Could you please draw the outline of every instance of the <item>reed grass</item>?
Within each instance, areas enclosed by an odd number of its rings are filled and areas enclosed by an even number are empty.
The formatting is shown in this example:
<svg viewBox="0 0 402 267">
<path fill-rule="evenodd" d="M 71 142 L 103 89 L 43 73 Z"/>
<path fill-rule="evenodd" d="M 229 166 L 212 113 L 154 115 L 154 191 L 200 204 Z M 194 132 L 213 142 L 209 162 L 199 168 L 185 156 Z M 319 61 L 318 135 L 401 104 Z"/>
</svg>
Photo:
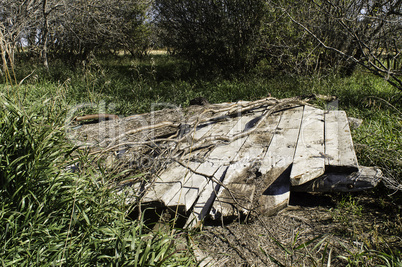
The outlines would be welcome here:
<svg viewBox="0 0 402 267">
<path fill-rule="evenodd" d="M 16 100 L 2 94 L 0 98 L 0 215 L 0 265 L 5 266 L 168 266 L 186 266 L 193 262 L 190 254 L 175 250 L 175 236 L 168 233 L 150 231 L 141 220 L 131 220 L 127 218 L 127 209 L 122 198 L 117 196 L 108 186 L 108 181 L 113 180 L 91 164 L 90 159 L 83 154 L 75 162 L 71 156 L 73 152 L 77 155 L 76 148 L 66 142 L 63 121 L 59 120 L 65 115 L 65 103 L 46 99 L 41 99 L 28 103 L 15 104 Z M 76 172 L 69 172 L 67 166 L 77 163 L 81 168 Z"/>
</svg>

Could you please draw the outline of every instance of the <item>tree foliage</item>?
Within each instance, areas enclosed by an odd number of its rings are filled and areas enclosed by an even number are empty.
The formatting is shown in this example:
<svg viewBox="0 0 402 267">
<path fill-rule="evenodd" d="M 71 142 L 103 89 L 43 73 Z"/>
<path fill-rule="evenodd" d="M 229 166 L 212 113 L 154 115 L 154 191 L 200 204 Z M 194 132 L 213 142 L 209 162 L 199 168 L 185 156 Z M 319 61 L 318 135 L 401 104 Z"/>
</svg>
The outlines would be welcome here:
<svg viewBox="0 0 402 267">
<path fill-rule="evenodd" d="M 337 68 L 349 76 L 358 64 L 378 76 L 382 77 L 394 86 L 402 90 L 401 67 L 402 31 L 402 0 L 385 1 L 381 0 L 371 0 L 351 1 L 337 0 L 331 1 L 325 0 L 321 1 L 313 0 L 303 3 L 305 7 L 299 7 L 292 1 L 273 0 L 268 2 L 271 7 L 292 21 L 297 30 L 305 33 L 305 40 L 318 45 L 319 49 L 311 47 L 308 55 L 314 57 L 316 62 L 316 70 Z"/>
<path fill-rule="evenodd" d="M 296 27 L 294 24 L 277 5 L 285 5 L 288 11 L 299 16 L 312 15 L 309 14 L 311 10 L 305 1 L 292 1 L 290 4 L 289 1 L 282 1 L 274 4 L 269 2 L 267 6 L 267 11 L 263 19 L 261 30 L 260 56 L 262 64 L 271 72 L 284 72 L 289 75 L 296 74 L 308 74 L 317 71 L 317 58 L 319 54 L 318 47 L 308 35 Z"/>
<path fill-rule="evenodd" d="M 99 0 L 87 2 L 82 0 L 70 5 L 71 11 L 63 13 L 62 16 L 64 23 L 59 26 L 57 31 L 52 32 L 52 39 L 53 49 L 56 51 L 74 52 L 86 55 L 91 51 L 125 50 L 134 53 L 138 53 L 142 52 L 147 44 L 147 31 L 145 23 L 148 6 L 146 2 L 127 0 L 115 0 L 103 1 Z"/>
<path fill-rule="evenodd" d="M 114 50 L 125 50 L 135 54 L 143 53 L 149 42 L 148 38 L 147 13 L 151 3 L 146 0 L 109 0 L 105 1 L 97 0 L 90 1 L 56 0 L 1 0 L 0 15 L 0 41 L 3 54 L 8 54 L 11 58 L 3 57 L 3 65 L 6 61 L 12 64 L 12 55 L 18 46 L 28 48 L 31 54 L 41 57 L 46 65 L 48 53 L 63 55 L 76 55 L 85 56 L 92 52 L 100 52 Z"/>
<path fill-rule="evenodd" d="M 265 11 L 265 3 L 261 0 L 176 0 L 156 0 L 154 5 L 156 13 L 156 22 L 161 30 L 161 38 L 163 45 L 172 49 L 178 54 L 188 59 L 202 67 L 214 68 L 214 67 L 231 70 L 243 70 L 255 62 L 261 20 Z"/>
<path fill-rule="evenodd" d="M 254 0 L 243 1 L 211 0 L 207 1 L 171 0 L 155 0 L 156 23 L 160 29 L 162 44 L 202 67 L 216 67 L 229 70 L 244 70 L 260 61 L 269 66 L 269 71 L 283 71 L 293 74 L 302 74 L 323 73 L 336 70 L 345 75 L 351 75 L 356 67 L 360 65 L 377 75 L 386 79 L 395 86 L 400 88 L 402 84 L 400 80 L 401 73 L 400 68 L 402 42 L 400 37 L 402 26 L 402 0 L 385 1 L 381 0 L 370 0 L 352 1 L 336 0 L 332 1 L 324 0 L 295 1 L 273 0 L 264 1 Z"/>
<path fill-rule="evenodd" d="M 222 70 L 228 72 L 248 70 L 259 64 L 269 73 L 284 72 L 295 75 L 321 74 L 334 71 L 350 76 L 358 65 L 385 79 L 394 86 L 402 90 L 401 70 L 402 28 L 402 0 L 330 0 L 287 1 L 283 0 L 97 0 L 89 1 L 77 0 L 1 0 L 0 15 L 0 46 L 4 72 L 7 72 L 7 64 L 13 64 L 15 51 L 24 44 L 29 48 L 30 55 L 42 59 L 46 67 L 48 63 L 48 55 L 71 58 L 78 56 L 85 58 L 91 53 L 126 50 L 135 55 L 143 54 L 151 44 L 151 35 L 158 35 L 157 44 L 170 50 L 203 70 Z"/>
</svg>

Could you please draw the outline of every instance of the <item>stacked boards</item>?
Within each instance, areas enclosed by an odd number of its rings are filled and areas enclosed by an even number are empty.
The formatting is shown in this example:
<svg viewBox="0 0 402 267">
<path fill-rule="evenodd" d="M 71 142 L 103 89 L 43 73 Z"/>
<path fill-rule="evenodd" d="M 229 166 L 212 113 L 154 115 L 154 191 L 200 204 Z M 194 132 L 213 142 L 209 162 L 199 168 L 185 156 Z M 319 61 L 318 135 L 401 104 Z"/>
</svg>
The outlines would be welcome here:
<svg viewBox="0 0 402 267">
<path fill-rule="evenodd" d="M 189 215 L 188 224 L 194 226 L 208 216 L 214 219 L 230 219 L 257 209 L 259 213 L 271 214 L 288 205 L 291 188 L 303 185 L 325 175 L 329 172 L 347 175 L 360 170 L 354 150 L 346 112 L 337 110 L 326 111 L 305 105 L 287 109 L 271 114 L 257 128 L 253 127 L 265 114 L 263 109 L 258 109 L 243 115 L 215 122 L 209 122 L 198 126 L 192 137 L 196 140 L 207 137 L 220 136 L 241 136 L 230 142 L 223 142 L 208 149 L 199 149 L 192 152 L 190 157 L 174 162 L 159 173 L 142 198 L 142 204 L 165 206 Z"/>
</svg>

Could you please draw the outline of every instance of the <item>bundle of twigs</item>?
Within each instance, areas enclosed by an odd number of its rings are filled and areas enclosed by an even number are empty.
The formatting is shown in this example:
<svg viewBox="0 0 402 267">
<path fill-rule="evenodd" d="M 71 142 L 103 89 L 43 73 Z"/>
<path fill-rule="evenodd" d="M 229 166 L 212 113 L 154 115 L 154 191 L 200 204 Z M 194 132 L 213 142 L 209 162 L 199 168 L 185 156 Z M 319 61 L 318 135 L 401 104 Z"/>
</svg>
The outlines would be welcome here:
<svg viewBox="0 0 402 267">
<path fill-rule="evenodd" d="M 181 164 L 186 161 L 203 161 L 206 154 L 214 147 L 222 143 L 230 143 L 251 134 L 257 130 L 269 116 L 276 112 L 293 107 L 307 104 L 305 100 L 298 98 L 277 99 L 270 97 L 254 101 L 240 101 L 236 103 L 226 103 L 197 107 L 196 115 L 191 117 L 187 115 L 193 113 L 185 109 L 183 114 L 187 114 L 186 118 L 182 116 L 167 116 L 169 120 L 164 120 L 168 111 L 164 112 L 155 112 L 152 116 L 157 116 L 156 123 L 148 125 L 130 129 L 112 138 L 106 138 L 95 144 L 84 146 L 81 148 L 89 149 L 91 154 L 99 158 L 105 158 L 115 155 L 119 157 L 119 160 L 112 164 L 119 164 L 124 169 L 124 162 L 128 163 L 141 173 L 148 174 L 150 178 L 164 169 L 173 162 Z M 216 123 L 257 111 L 260 113 L 259 120 L 248 129 L 239 133 L 231 135 L 212 134 L 197 138 L 194 137 L 195 132 L 200 128 L 206 125 Z M 159 135 L 147 137 L 147 131 L 158 131 Z M 114 121 L 113 125 L 117 126 L 125 121 Z M 131 117 L 126 120 L 137 120 L 137 117 Z M 134 162 L 140 162 L 140 164 L 131 164 Z M 150 114 L 144 114 L 145 117 Z M 146 164 L 142 163 L 146 160 Z"/>
<path fill-rule="evenodd" d="M 248 102 L 238 102 L 233 104 L 225 103 L 218 106 L 208 107 L 203 110 L 200 114 L 192 118 L 184 125 L 179 121 L 164 121 L 151 125 L 141 127 L 127 131 L 113 138 L 108 138 L 100 142 L 97 147 L 101 147 L 107 144 L 107 146 L 91 153 L 94 154 L 101 154 L 129 147 L 157 147 L 163 144 L 163 147 L 169 147 L 177 155 L 183 156 L 202 147 L 209 146 L 213 146 L 219 143 L 225 142 L 229 143 L 252 133 L 259 128 L 262 123 L 272 114 L 278 111 L 298 105 L 305 105 L 306 102 L 297 98 L 277 99 L 270 97 L 264 99 Z M 263 114 L 257 123 L 247 131 L 230 136 L 220 135 L 212 135 L 196 139 L 193 138 L 195 132 L 200 125 L 212 123 L 227 119 L 231 117 L 240 116 L 254 110 L 263 110 Z M 145 131 L 160 129 L 168 129 L 167 132 L 173 133 L 168 137 L 163 137 L 140 141 L 121 141 L 127 139 L 127 137 L 137 135 Z M 92 145 L 91 148 L 96 147 Z"/>
</svg>

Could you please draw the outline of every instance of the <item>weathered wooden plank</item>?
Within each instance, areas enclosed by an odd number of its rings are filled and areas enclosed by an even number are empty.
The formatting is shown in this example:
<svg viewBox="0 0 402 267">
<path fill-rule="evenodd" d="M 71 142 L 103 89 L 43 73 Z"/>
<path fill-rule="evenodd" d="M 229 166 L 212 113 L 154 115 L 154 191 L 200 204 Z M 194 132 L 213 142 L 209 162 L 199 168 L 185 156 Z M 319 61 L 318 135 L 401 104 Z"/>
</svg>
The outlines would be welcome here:
<svg viewBox="0 0 402 267">
<path fill-rule="evenodd" d="M 196 202 L 193 207 L 193 209 L 186 223 L 186 227 L 191 228 L 200 227 L 200 223 L 207 215 L 215 199 L 216 195 L 219 191 L 220 185 L 210 179 L 199 196 Z M 217 181 L 222 182 L 225 176 L 228 166 L 221 166 L 214 175 L 214 177 Z"/>
<path fill-rule="evenodd" d="M 339 113 L 331 111 L 326 111 L 325 114 L 325 130 L 324 128 L 325 134 L 325 165 L 328 166 L 332 163 L 336 164 L 340 162 L 339 147 L 339 140 L 338 136 L 339 126 Z"/>
<path fill-rule="evenodd" d="M 263 178 L 265 188 L 262 189 L 266 190 L 259 196 L 257 209 L 262 214 L 267 214 L 269 215 L 274 213 L 288 203 L 290 195 L 290 183 L 289 181 L 290 171 L 299 135 L 304 108 L 305 107 L 298 107 L 284 111 L 280 121 L 267 151 L 264 156 L 260 169 L 261 174 Z M 282 187 L 277 185 L 282 183 Z"/>
<path fill-rule="evenodd" d="M 284 111 L 281 117 L 280 121 L 270 144 L 267 151 L 264 156 L 261 164 L 260 171 L 263 175 L 267 175 L 272 169 L 277 168 L 282 168 L 286 169 L 291 163 L 292 165 L 295 150 L 299 134 L 301 122 L 302 117 L 304 108 L 302 107 L 295 108 Z"/>
<path fill-rule="evenodd" d="M 193 205 L 199 195 L 203 190 L 209 180 L 221 166 L 227 164 L 232 161 L 243 144 L 246 138 L 240 138 L 228 144 L 223 144 L 214 148 L 209 155 L 207 160 L 196 169 L 196 173 L 191 174 L 183 183 L 182 187 L 178 189 L 177 193 L 173 197 L 172 199 L 167 202 L 167 206 L 185 206 L 187 212 Z M 235 134 L 240 133 L 244 130 L 246 124 L 256 116 L 254 113 L 250 115 L 242 116 L 228 133 L 228 137 Z M 172 191 L 176 190 L 177 186 L 171 188 Z"/>
<path fill-rule="evenodd" d="M 175 187 L 171 189 L 174 190 L 177 188 L 177 192 L 173 196 L 168 202 L 165 202 L 167 206 L 174 206 L 178 205 L 180 206 L 184 206 L 186 211 L 187 211 L 193 206 L 194 202 L 203 189 L 210 179 L 216 172 L 220 165 L 216 162 L 206 161 L 199 166 L 196 170 L 198 174 L 193 173 L 188 176 L 187 180 L 185 180 L 180 188 Z"/>
<path fill-rule="evenodd" d="M 305 106 L 303 116 L 299 137 L 293 161 L 293 164 L 290 176 L 291 184 L 294 186 L 302 184 L 320 176 L 325 173 L 324 126 L 324 110 L 314 108 L 309 106 Z"/>
<path fill-rule="evenodd" d="M 194 139 L 198 139 L 202 137 L 208 133 L 211 133 L 212 128 L 214 127 L 218 127 L 217 124 L 211 123 L 209 123 L 205 125 L 199 125 L 196 130 L 192 136 Z"/>
<path fill-rule="evenodd" d="M 273 114 L 267 118 L 253 134 L 249 135 L 246 141 L 242 147 L 239 151 L 239 155 L 237 156 L 237 160 L 244 161 L 261 161 L 270 144 L 275 131 L 276 130 L 282 115 L 282 112 L 278 112 Z M 257 123 L 259 118 L 257 118 L 253 121 L 249 121 L 250 125 L 247 127 L 253 127 L 254 124 Z"/>
<path fill-rule="evenodd" d="M 256 176 L 258 171 L 258 166 L 261 161 L 264 154 L 271 141 L 274 132 L 280 120 L 281 113 L 276 113 L 271 116 L 251 135 L 249 135 L 235 159 L 235 163 L 230 166 L 223 181 L 226 188 L 220 188 L 217 198 L 211 210 L 211 216 L 216 219 L 219 217 L 229 218 L 238 216 L 239 212 L 238 208 L 240 208 L 240 212 L 247 213 L 251 206 L 253 201 L 255 189 L 255 182 L 252 178 Z M 254 123 L 257 123 L 258 117 L 254 120 L 249 122 L 249 127 L 252 127 Z M 212 194 L 212 192 L 206 191 L 202 194 Z M 229 189 L 232 194 L 231 195 L 228 191 Z M 239 205 L 243 207 L 235 207 Z"/>
<path fill-rule="evenodd" d="M 247 162 L 261 160 L 261 156 L 262 154 L 269 144 L 273 131 L 276 127 L 280 119 L 280 113 L 276 113 L 269 117 L 260 127 L 260 128 L 247 138 L 244 144 L 239 151 L 235 160 L 241 160 Z M 191 227 L 197 226 L 202 219 L 207 215 L 211 206 L 215 199 L 216 195 L 219 191 L 220 185 L 210 181 L 205 187 L 198 199 L 188 220 L 187 224 Z M 224 166 L 216 172 L 220 175 L 215 175 L 216 178 L 220 177 L 222 183 L 227 171 L 227 166 Z M 257 116 L 246 124 L 246 128 L 251 128 L 261 118 Z"/>
<path fill-rule="evenodd" d="M 210 211 L 210 216 L 215 220 L 220 218 L 229 219 L 237 216 L 241 213 L 247 213 L 250 208 L 251 203 L 252 199 L 249 198 L 251 193 L 253 194 L 255 190 L 255 186 L 253 184 L 241 186 L 241 184 L 235 182 L 235 181 L 244 179 L 246 177 L 250 177 L 250 174 L 253 172 L 254 162 L 238 161 L 235 163 L 230 165 L 223 180 L 223 185 L 227 188 L 220 187 L 218 193 Z"/>
<path fill-rule="evenodd" d="M 377 186 L 382 178 L 382 174 L 381 170 L 375 167 L 369 167 L 359 166 L 359 170 L 356 172 L 348 173 L 332 172 L 326 173 L 318 178 L 299 186 L 292 187 L 292 191 L 307 192 L 354 192 L 371 189 Z"/>
<path fill-rule="evenodd" d="M 332 172 L 345 172 L 349 173 L 358 171 L 358 163 L 354 148 L 347 116 L 345 111 L 333 110 L 325 113 L 325 163 L 327 171 Z"/>
<path fill-rule="evenodd" d="M 209 122 L 207 123 L 201 124 L 197 126 L 194 132 L 189 136 L 189 140 L 190 138 L 193 140 L 197 140 L 204 136 L 206 136 L 206 133 L 212 133 L 212 128 L 217 129 L 219 124 L 220 123 Z M 180 148 L 183 148 L 183 146 L 187 146 L 189 144 L 185 143 L 181 143 L 183 144 L 180 144 Z M 189 130 L 193 131 L 194 129 L 193 127 L 187 130 L 191 131 Z"/>
<path fill-rule="evenodd" d="M 179 182 L 182 177 L 188 175 L 190 172 L 188 168 L 182 166 L 178 163 L 173 163 L 158 176 L 154 182 L 147 191 L 142 200 L 143 203 L 150 202 L 162 202 L 161 198 L 165 193 L 167 191 L 175 184 Z M 200 163 L 191 161 L 186 161 L 185 164 L 190 168 L 194 168 L 198 167 Z"/>
<path fill-rule="evenodd" d="M 254 198 L 254 194 L 256 190 L 256 184 L 237 183 L 233 181 L 228 184 L 224 190 L 220 192 L 215 201 L 216 204 L 212 206 L 212 213 L 214 214 L 214 218 L 217 219 L 223 217 L 224 220 L 237 218 L 240 215 L 244 215 L 248 214 L 252 207 Z M 232 180 L 238 180 L 235 178 L 242 178 L 239 176 L 233 176 Z"/>
<path fill-rule="evenodd" d="M 279 168 L 272 169 L 277 171 L 275 172 L 271 172 L 276 179 L 274 181 L 262 194 L 259 199 L 259 206 L 257 207 L 257 211 L 262 214 L 270 216 L 274 214 L 280 210 L 288 205 L 290 197 L 290 182 L 289 178 L 290 174 L 291 166 L 290 164 L 287 169 Z"/>
<path fill-rule="evenodd" d="M 155 182 L 151 186 L 143 198 L 142 203 L 150 202 L 163 202 L 162 198 L 170 188 L 174 185 L 178 183 L 180 184 L 182 178 L 187 176 L 192 173 L 190 173 L 190 169 L 195 169 L 202 163 L 185 160 L 182 162 L 187 166 L 185 167 L 177 163 L 173 163 L 157 177 Z M 234 122 L 225 121 L 219 123 L 209 124 L 204 127 L 200 127 L 193 135 L 194 139 L 198 139 L 211 133 L 216 129 L 223 130 L 222 124 L 227 125 L 227 128 L 231 128 L 230 126 Z"/>
<path fill-rule="evenodd" d="M 171 200 L 177 195 L 185 183 L 190 177 L 194 175 L 190 170 L 186 170 L 185 175 L 175 177 L 175 183 L 173 184 L 165 191 L 159 197 L 161 201 L 166 205 L 174 206 L 179 205 L 184 206 L 184 203 L 178 202 L 172 204 Z M 238 122 L 240 119 L 240 117 L 228 120 L 216 123 L 210 131 L 204 135 L 205 137 L 213 135 L 216 136 L 223 135 L 227 135 Z M 191 169 L 196 171 L 201 164 L 202 163 L 198 163 L 198 165 Z M 207 164 L 207 168 L 215 168 L 212 166 L 208 166 Z M 209 173 L 212 171 L 210 169 Z"/>
</svg>

